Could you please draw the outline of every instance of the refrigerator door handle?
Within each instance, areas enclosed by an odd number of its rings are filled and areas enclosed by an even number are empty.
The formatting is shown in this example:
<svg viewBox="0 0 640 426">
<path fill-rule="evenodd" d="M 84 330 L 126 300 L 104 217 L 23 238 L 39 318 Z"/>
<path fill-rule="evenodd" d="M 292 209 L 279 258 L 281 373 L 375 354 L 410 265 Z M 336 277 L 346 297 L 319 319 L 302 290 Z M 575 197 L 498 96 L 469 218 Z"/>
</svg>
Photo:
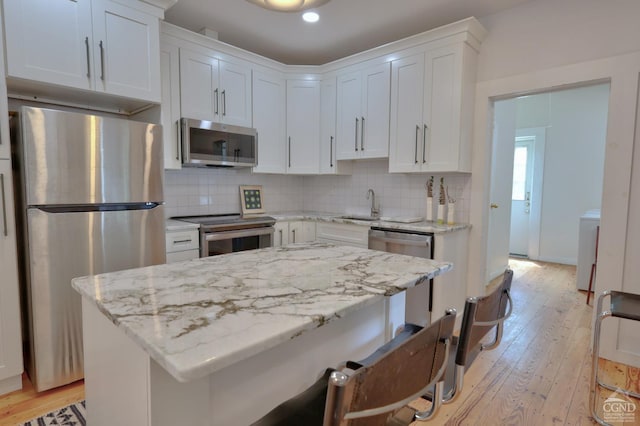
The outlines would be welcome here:
<svg viewBox="0 0 640 426">
<path fill-rule="evenodd" d="M 3 233 L 6 238 L 8 235 L 8 231 L 6 207 L 6 195 L 4 183 L 4 174 L 0 174 L 0 188 L 2 199 L 2 207 L 3 229 Z"/>
<path fill-rule="evenodd" d="M 89 212 L 100 212 L 119 211 L 142 210 L 149 210 L 157 207 L 161 205 L 161 203 L 155 202 L 148 202 L 146 203 L 132 203 L 110 204 L 80 205 L 42 205 L 30 206 L 46 212 L 55 214 L 60 213 Z"/>
</svg>

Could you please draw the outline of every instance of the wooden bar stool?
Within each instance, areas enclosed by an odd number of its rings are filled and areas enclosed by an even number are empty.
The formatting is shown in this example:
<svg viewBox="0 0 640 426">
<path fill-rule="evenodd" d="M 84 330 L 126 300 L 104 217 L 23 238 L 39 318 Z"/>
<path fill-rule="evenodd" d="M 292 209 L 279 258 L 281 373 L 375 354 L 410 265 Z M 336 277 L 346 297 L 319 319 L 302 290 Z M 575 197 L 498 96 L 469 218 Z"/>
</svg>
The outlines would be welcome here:
<svg viewBox="0 0 640 426">
<path fill-rule="evenodd" d="M 592 416 L 599 424 L 608 425 L 598 414 L 596 408 L 596 388 L 599 386 L 615 392 L 624 393 L 625 395 L 640 399 L 640 394 L 631 391 L 618 388 L 600 381 L 598 377 L 598 369 L 599 351 L 601 324 L 605 318 L 611 317 L 629 320 L 640 321 L 640 295 L 618 291 L 606 290 L 597 299 L 597 314 L 594 327 L 593 342 L 593 360 L 591 378 L 591 399 L 590 403 Z M 602 311 L 603 298 L 611 296 L 610 309 L 606 311 Z"/>
</svg>

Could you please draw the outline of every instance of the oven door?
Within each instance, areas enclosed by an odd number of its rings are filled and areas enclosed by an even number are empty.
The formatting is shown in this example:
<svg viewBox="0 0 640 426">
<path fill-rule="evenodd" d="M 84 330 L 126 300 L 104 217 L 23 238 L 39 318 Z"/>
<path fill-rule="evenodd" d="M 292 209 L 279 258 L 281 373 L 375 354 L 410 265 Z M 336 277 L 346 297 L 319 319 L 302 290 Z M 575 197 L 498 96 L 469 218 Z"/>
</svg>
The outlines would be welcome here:
<svg viewBox="0 0 640 426">
<path fill-rule="evenodd" d="M 212 232 L 206 232 L 201 234 L 201 250 L 200 257 L 204 257 L 242 251 L 263 248 L 272 247 L 273 243 L 274 228 L 270 226 L 269 227 L 246 229 L 228 231 Z"/>
</svg>

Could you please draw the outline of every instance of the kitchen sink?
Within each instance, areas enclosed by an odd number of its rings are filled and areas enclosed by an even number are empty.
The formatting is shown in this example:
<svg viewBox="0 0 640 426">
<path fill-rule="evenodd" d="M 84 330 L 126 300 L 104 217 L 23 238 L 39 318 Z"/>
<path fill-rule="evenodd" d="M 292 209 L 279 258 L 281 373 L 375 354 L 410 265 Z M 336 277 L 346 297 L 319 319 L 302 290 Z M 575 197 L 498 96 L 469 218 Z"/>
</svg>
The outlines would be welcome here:
<svg viewBox="0 0 640 426">
<path fill-rule="evenodd" d="M 375 217 L 363 215 L 344 215 L 342 216 L 338 216 L 338 218 L 345 219 L 353 220 L 372 221 L 376 221 L 381 219 L 379 217 Z"/>
</svg>

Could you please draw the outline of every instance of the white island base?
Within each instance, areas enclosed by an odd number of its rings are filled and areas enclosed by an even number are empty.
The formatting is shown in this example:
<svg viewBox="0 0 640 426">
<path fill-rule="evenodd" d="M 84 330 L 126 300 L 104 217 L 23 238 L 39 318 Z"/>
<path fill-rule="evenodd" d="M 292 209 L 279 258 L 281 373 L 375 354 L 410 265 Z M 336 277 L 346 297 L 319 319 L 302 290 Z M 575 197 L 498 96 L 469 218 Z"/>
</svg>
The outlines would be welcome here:
<svg viewBox="0 0 640 426">
<path fill-rule="evenodd" d="M 328 366 L 335 366 L 348 359 L 357 360 L 363 358 L 392 337 L 393 333 L 404 321 L 405 292 L 389 297 L 380 298 L 371 305 L 287 341 L 277 346 L 215 372 L 206 377 L 185 383 L 179 382 L 157 363 L 137 344 L 105 317 L 94 304 L 82 298 L 85 360 L 85 388 L 87 404 L 87 424 L 94 426 L 141 426 L 145 425 L 162 426 L 188 425 L 193 426 L 211 426 L 248 425 L 261 417 L 281 402 L 302 391 L 316 380 Z"/>
</svg>

